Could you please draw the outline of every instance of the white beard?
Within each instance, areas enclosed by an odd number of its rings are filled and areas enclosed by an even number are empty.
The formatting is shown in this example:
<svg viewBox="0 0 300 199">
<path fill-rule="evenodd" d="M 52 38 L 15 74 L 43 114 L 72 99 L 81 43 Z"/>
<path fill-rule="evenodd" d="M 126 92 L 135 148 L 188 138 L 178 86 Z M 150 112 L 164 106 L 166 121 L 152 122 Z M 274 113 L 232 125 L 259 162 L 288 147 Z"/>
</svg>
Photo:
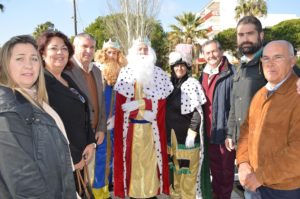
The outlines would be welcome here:
<svg viewBox="0 0 300 199">
<path fill-rule="evenodd" d="M 134 77 L 137 83 L 141 84 L 144 88 L 145 87 L 153 85 L 154 77 L 155 58 L 151 53 L 148 55 L 142 55 L 128 56 L 128 62 L 133 71 Z"/>
</svg>

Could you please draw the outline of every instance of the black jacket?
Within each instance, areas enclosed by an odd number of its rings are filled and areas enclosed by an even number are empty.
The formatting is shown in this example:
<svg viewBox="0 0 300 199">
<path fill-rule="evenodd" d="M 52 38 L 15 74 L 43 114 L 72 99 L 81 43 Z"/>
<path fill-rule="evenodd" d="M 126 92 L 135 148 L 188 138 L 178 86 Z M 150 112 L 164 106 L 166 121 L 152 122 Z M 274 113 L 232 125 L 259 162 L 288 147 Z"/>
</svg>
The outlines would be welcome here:
<svg viewBox="0 0 300 199">
<path fill-rule="evenodd" d="M 181 111 L 181 87 L 184 82 L 188 80 L 189 76 L 187 75 L 179 79 L 177 79 L 172 76 L 171 80 L 173 84 L 174 88 L 174 89 L 171 94 L 167 97 L 166 106 L 166 122 L 167 140 L 169 145 L 171 145 L 171 130 L 173 129 L 175 133 L 178 144 L 185 144 L 185 141 L 187 136 L 187 132 L 189 128 L 194 131 L 198 132 L 200 127 L 201 119 L 200 115 L 196 109 L 192 112 L 188 114 L 182 114 Z M 199 132 L 198 134 L 197 132 L 197 137 L 195 138 L 195 142 L 199 144 Z"/>
<path fill-rule="evenodd" d="M 92 131 L 90 124 L 89 116 L 89 112 L 86 98 L 69 76 L 63 73 L 62 76 L 69 84 L 69 88 L 60 83 L 51 73 L 45 70 L 45 74 L 46 86 L 48 94 L 50 106 L 56 111 L 61 118 L 64 124 L 66 130 L 67 136 L 70 142 L 70 149 L 74 164 L 78 163 L 82 158 L 82 154 L 86 146 L 91 143 L 95 143 L 95 135 Z M 69 89 L 72 88 L 73 92 Z"/>
<path fill-rule="evenodd" d="M 54 120 L 48 114 L 29 103 L 20 93 L 14 92 L 8 88 L 0 86 L 0 199 L 23 199 L 27 198 L 34 199 L 72 199 L 76 198 L 75 185 L 72 170 L 69 150 L 67 141 L 58 128 Z"/>
</svg>

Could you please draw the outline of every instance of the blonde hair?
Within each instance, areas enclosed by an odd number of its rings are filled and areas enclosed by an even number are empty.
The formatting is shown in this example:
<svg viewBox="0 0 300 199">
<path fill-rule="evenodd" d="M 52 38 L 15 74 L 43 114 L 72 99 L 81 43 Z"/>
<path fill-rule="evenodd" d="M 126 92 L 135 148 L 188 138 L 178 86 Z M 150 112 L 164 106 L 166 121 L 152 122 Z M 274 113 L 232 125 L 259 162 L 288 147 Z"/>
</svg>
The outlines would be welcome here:
<svg viewBox="0 0 300 199">
<path fill-rule="evenodd" d="M 127 64 L 127 59 L 119 49 L 109 47 L 107 48 L 103 48 L 102 50 L 98 50 L 95 54 L 94 60 L 97 62 L 106 65 L 100 70 L 102 70 L 102 74 L 108 85 L 114 85 L 117 80 L 119 73 L 122 67 L 125 67 Z M 117 60 L 116 60 L 108 59 L 110 58 L 106 55 L 106 51 L 109 49 L 115 49 L 117 52 Z"/>
<path fill-rule="evenodd" d="M 28 35 L 21 35 L 13 37 L 4 44 L 1 50 L 0 55 L 0 85 L 10 88 L 14 91 L 18 91 L 19 92 L 34 105 L 40 108 L 44 102 L 48 103 L 48 97 L 46 89 L 45 82 L 44 73 L 42 65 L 42 61 L 38 51 L 36 43 L 32 36 Z M 36 99 L 35 99 L 24 89 L 18 86 L 14 80 L 11 77 L 8 70 L 13 48 L 18 44 L 30 44 L 36 49 L 40 65 L 40 69 L 38 78 L 34 84 L 36 88 L 37 94 Z"/>
<path fill-rule="evenodd" d="M 108 60 L 108 56 L 106 55 L 106 51 L 109 49 L 114 49 L 116 50 L 118 54 L 117 53 L 117 58 L 116 62 L 122 67 L 126 66 L 127 64 L 127 60 L 123 53 L 118 49 L 114 48 L 104 48 L 100 50 L 97 50 L 94 57 L 94 59 L 95 61 L 102 64 L 107 62 Z"/>
</svg>

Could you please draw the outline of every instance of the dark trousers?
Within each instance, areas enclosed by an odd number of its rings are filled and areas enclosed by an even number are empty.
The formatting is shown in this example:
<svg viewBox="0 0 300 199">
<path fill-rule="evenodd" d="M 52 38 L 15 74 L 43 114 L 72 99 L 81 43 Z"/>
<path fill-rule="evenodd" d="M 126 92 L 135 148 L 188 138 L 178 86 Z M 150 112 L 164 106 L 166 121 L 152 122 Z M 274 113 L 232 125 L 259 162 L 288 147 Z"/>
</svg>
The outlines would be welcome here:
<svg viewBox="0 0 300 199">
<path fill-rule="evenodd" d="M 219 199 L 230 199 L 233 188 L 234 176 L 234 169 L 235 151 L 233 151 L 229 152 L 226 148 L 224 144 L 209 144 L 209 157 L 210 163 L 209 161 L 212 178 L 212 187 L 214 196 Z"/>
<path fill-rule="evenodd" d="M 300 188 L 292 190 L 277 190 L 273 189 L 263 186 L 262 186 L 258 188 L 258 190 L 262 198 L 263 199 L 300 199 Z"/>
</svg>

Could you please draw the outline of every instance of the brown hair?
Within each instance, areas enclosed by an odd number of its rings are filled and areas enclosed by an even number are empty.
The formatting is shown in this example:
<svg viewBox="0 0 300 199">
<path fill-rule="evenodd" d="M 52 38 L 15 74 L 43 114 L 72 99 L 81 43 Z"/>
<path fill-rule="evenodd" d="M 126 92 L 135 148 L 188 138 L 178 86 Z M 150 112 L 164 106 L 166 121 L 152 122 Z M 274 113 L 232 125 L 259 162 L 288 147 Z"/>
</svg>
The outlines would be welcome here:
<svg viewBox="0 0 300 199">
<path fill-rule="evenodd" d="M 262 25 L 259 19 L 254 16 L 245 16 L 239 20 L 237 24 L 237 28 L 240 24 L 253 24 L 255 27 L 258 33 L 259 33 L 263 32 Z"/>
<path fill-rule="evenodd" d="M 38 49 L 38 50 L 41 56 L 42 56 L 45 50 L 45 49 L 52 38 L 55 37 L 61 38 L 64 42 L 68 49 L 69 54 L 68 61 L 67 66 L 66 64 L 66 69 L 70 69 L 73 66 L 71 62 L 71 59 L 74 53 L 74 50 L 72 45 L 70 41 L 67 36 L 63 33 L 59 31 L 56 31 L 50 30 L 45 32 L 37 39 Z M 44 60 L 43 62 L 44 66 L 45 66 Z"/>
</svg>

